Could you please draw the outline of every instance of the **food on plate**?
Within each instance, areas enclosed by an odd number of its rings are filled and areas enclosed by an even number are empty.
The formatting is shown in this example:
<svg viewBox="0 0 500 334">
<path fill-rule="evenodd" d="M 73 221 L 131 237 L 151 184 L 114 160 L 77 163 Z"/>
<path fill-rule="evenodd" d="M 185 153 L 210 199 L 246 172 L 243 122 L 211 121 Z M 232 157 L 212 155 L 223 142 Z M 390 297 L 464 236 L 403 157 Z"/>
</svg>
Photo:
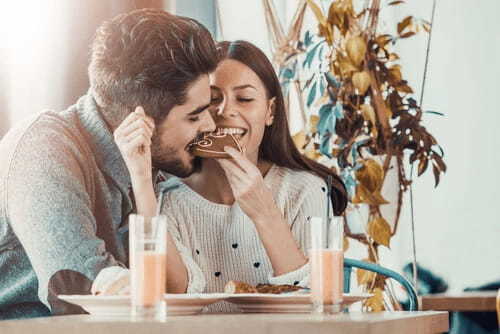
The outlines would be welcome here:
<svg viewBox="0 0 500 334">
<path fill-rule="evenodd" d="M 253 286 L 244 282 L 238 281 L 230 281 L 226 283 L 224 290 L 225 293 L 235 294 L 242 293 L 257 293 L 257 289 Z"/>
<path fill-rule="evenodd" d="M 259 284 L 255 287 L 247 283 L 239 281 L 230 281 L 226 283 L 224 291 L 226 293 L 234 294 L 245 293 L 256 293 L 275 294 L 279 294 L 287 292 L 291 292 L 298 291 L 304 288 L 299 286 L 293 285 L 281 285 L 263 284 Z"/>
<path fill-rule="evenodd" d="M 130 294 L 130 274 L 129 270 L 117 266 L 113 266 L 101 270 L 96 278 L 93 283 L 91 289 L 91 293 L 94 295 L 123 295 Z"/>
</svg>

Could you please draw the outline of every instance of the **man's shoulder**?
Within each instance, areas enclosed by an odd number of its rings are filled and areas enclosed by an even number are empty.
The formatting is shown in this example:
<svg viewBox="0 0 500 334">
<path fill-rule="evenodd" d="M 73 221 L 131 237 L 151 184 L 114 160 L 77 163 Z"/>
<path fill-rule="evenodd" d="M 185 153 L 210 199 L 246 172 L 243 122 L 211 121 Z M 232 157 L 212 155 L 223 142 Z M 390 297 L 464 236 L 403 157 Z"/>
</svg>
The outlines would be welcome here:
<svg viewBox="0 0 500 334">
<path fill-rule="evenodd" d="M 11 150 L 15 151 L 21 146 L 25 146 L 25 144 L 33 144 L 37 146 L 32 148 L 39 150 L 48 147 L 57 146 L 61 144 L 78 141 L 82 141 L 82 132 L 77 114 L 70 109 L 62 112 L 57 112 L 49 110 L 43 111 L 22 121 L 9 130 L 0 143 L 0 152 Z"/>
<path fill-rule="evenodd" d="M 71 155 L 73 159 L 86 160 L 91 151 L 85 139 L 85 135 L 79 124 L 78 116 L 70 109 L 62 112 L 44 111 L 21 122 L 11 129 L 0 142 L 0 156 L 4 157 L 0 163 L 0 177 L 5 177 L 9 172 L 13 164 L 20 165 L 49 165 L 52 163 L 58 163 L 51 157 Z"/>
</svg>

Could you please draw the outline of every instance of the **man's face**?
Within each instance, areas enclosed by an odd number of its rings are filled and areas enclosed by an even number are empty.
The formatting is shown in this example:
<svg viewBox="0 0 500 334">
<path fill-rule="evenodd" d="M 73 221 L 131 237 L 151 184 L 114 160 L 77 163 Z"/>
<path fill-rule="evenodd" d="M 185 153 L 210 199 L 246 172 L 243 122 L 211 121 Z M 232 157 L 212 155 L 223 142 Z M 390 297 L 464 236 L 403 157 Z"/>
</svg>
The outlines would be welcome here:
<svg viewBox="0 0 500 334">
<path fill-rule="evenodd" d="M 208 75 L 203 75 L 188 87 L 186 104 L 178 105 L 173 107 L 167 116 L 161 123 L 156 125 L 156 130 L 152 138 L 151 150 L 153 167 L 155 167 L 182 178 L 189 176 L 195 171 L 195 158 L 189 150 L 189 144 L 193 142 L 199 135 L 205 132 L 210 132 L 215 130 L 215 124 L 208 110 L 210 102 L 211 95 Z"/>
</svg>

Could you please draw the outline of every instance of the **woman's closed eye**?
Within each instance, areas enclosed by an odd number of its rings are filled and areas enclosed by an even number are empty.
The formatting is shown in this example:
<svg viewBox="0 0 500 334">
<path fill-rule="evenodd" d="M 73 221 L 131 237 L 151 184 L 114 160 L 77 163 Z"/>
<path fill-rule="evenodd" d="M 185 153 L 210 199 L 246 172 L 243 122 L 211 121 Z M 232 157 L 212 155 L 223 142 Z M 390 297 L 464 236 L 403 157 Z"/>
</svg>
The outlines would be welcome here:
<svg viewBox="0 0 500 334">
<path fill-rule="evenodd" d="M 239 97 L 236 99 L 240 102 L 250 102 L 254 100 L 253 98 Z"/>
</svg>

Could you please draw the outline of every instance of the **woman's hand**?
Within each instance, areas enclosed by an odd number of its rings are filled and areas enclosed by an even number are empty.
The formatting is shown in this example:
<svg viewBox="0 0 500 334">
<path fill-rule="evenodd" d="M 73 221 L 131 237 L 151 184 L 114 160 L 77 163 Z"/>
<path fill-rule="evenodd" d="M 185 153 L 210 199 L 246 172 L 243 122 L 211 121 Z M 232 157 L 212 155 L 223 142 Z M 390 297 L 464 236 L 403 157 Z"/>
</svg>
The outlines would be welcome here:
<svg viewBox="0 0 500 334">
<path fill-rule="evenodd" d="M 133 183 L 151 182 L 152 178 L 151 143 L 151 139 L 154 129 L 154 121 L 146 115 L 142 107 L 138 106 L 133 113 L 127 116 L 117 129 L 114 132 L 114 139 L 123 157 L 130 174 Z"/>
<path fill-rule="evenodd" d="M 218 159 L 217 161 L 223 169 L 230 185 L 235 199 L 244 213 L 256 223 L 268 221 L 272 221 L 278 218 L 282 220 L 281 214 L 275 202 L 270 190 L 265 184 L 260 170 L 249 160 L 242 154 L 233 148 L 225 146 L 225 150 L 233 159 Z"/>
<path fill-rule="evenodd" d="M 307 263 L 307 259 L 299 248 L 292 234 L 290 227 L 284 219 L 272 195 L 271 191 L 265 184 L 260 170 L 249 160 L 242 154 L 229 146 L 224 149 L 234 159 L 219 159 L 218 162 L 224 170 L 236 200 L 245 214 L 253 221 L 260 238 L 273 267 L 273 272 L 274 276 L 279 276 L 297 269 Z"/>
</svg>

